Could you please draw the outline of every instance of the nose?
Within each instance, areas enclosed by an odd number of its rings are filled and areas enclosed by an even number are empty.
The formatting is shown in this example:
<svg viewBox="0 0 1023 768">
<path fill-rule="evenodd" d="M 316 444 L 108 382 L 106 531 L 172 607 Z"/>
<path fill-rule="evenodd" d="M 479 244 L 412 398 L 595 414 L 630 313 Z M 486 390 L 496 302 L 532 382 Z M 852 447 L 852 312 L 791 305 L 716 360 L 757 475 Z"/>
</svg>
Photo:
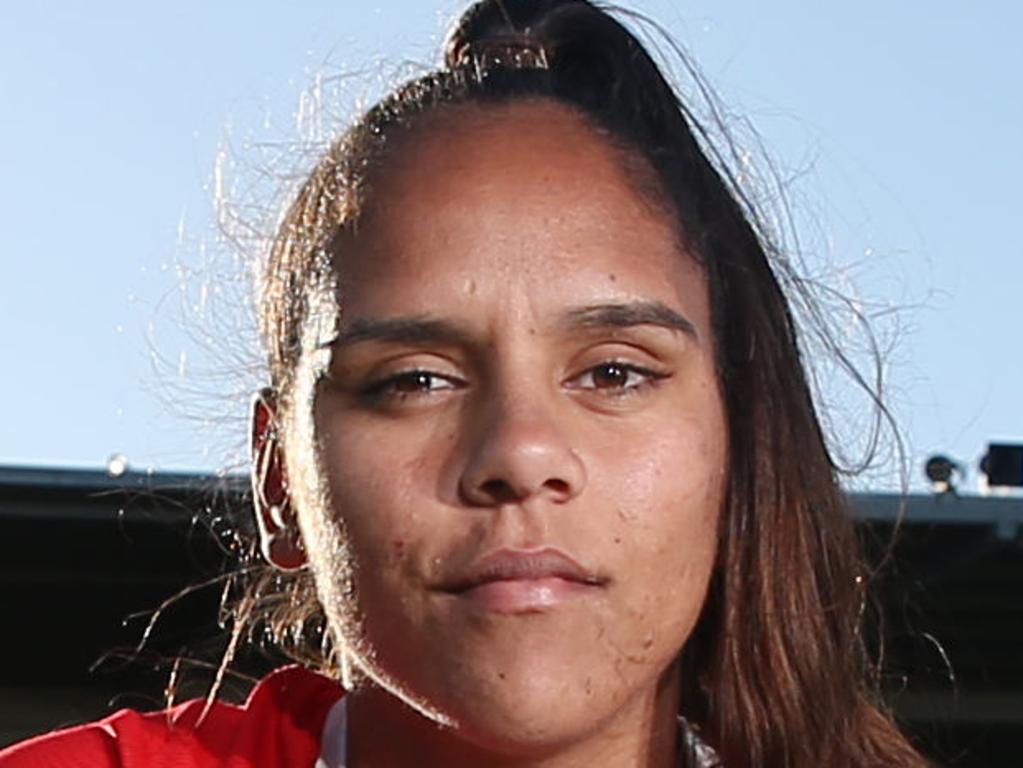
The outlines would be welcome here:
<svg viewBox="0 0 1023 768">
<path fill-rule="evenodd" d="M 540 497 L 555 503 L 564 503 L 578 495 L 585 485 L 586 477 L 584 464 L 555 419 L 527 403 L 516 407 L 505 404 L 491 403 L 487 413 L 478 426 L 478 438 L 469 451 L 469 457 L 459 481 L 459 491 L 464 500 L 474 506 L 494 506 L 523 502 L 534 497 Z"/>
</svg>

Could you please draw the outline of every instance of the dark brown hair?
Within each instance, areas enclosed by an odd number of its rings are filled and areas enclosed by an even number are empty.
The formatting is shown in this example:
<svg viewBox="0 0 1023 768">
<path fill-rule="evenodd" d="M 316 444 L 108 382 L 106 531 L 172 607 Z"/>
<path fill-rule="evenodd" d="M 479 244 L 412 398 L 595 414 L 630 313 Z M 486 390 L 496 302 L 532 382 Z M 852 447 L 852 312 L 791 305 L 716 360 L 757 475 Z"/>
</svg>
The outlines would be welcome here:
<svg viewBox="0 0 1023 768">
<path fill-rule="evenodd" d="M 375 162 L 398 131 L 413 131 L 420 115 L 456 104 L 481 105 L 528 98 L 552 99 L 580 113 L 615 144 L 648 163 L 689 250 L 705 269 L 711 293 L 718 374 L 728 419 L 728 487 L 720 525 L 720 546 L 710 592 L 696 628 L 683 651 L 683 690 L 679 712 L 698 727 L 728 768 L 800 766 L 921 766 L 925 764 L 881 707 L 861 629 L 866 583 L 856 541 L 807 382 L 796 327 L 776 271 L 781 268 L 732 178 L 708 159 L 701 146 L 703 132 L 643 46 L 615 17 L 585 0 L 485 0 L 468 9 L 447 41 L 444 67 L 398 87 L 330 148 L 306 181 L 282 222 L 266 268 L 260 310 L 274 391 L 286 410 L 308 311 L 308 286 L 322 277 L 345 234 L 354 227 Z M 264 626 L 275 627 L 291 651 L 329 670 L 334 664 L 308 572 L 257 579 L 242 605 L 250 616 L 269 610 Z M 306 627 L 324 643 L 324 649 L 310 648 Z M 510 61 L 521 54 L 536 61 Z"/>
</svg>

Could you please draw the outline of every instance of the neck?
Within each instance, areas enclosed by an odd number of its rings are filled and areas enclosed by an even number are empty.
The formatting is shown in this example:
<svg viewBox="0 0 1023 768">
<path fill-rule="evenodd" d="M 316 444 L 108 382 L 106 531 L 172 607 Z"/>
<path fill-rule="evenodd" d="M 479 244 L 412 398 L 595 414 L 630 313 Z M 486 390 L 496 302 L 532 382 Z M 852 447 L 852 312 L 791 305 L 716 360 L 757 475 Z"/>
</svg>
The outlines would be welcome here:
<svg viewBox="0 0 1023 768">
<path fill-rule="evenodd" d="M 502 742 L 500 734 L 494 734 L 492 739 L 469 737 L 470 728 L 440 726 L 420 715 L 380 688 L 368 685 L 349 696 L 348 768 L 475 768 L 482 765 L 506 768 L 590 768 L 601 766 L 620 768 L 671 768 L 676 765 L 678 742 L 678 721 L 679 683 L 677 669 L 674 664 L 656 684 L 608 714 L 603 721 L 586 724 L 577 735 L 552 743 L 515 745 Z"/>
</svg>

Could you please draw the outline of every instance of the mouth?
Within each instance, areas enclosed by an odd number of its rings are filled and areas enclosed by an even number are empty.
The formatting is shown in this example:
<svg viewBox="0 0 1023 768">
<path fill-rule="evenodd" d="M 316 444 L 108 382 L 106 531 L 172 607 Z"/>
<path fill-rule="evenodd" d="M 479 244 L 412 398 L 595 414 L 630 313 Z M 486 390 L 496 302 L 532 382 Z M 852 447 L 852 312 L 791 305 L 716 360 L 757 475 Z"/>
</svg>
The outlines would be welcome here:
<svg viewBox="0 0 1023 768">
<path fill-rule="evenodd" d="M 475 561 L 462 573 L 456 575 L 442 590 L 474 608 L 493 613 L 527 613 L 547 610 L 568 602 L 595 596 L 601 593 L 609 582 L 608 578 L 585 568 L 569 556 L 557 549 L 551 547 L 531 550 L 498 549 Z"/>
</svg>

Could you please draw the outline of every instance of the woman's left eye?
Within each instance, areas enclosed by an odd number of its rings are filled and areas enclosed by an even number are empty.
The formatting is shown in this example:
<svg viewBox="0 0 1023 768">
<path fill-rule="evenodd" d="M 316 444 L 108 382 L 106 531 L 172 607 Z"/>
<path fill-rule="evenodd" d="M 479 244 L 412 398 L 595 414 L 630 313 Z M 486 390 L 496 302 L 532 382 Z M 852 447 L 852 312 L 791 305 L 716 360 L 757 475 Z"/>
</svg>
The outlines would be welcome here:
<svg viewBox="0 0 1023 768">
<path fill-rule="evenodd" d="M 660 379 L 666 378 L 667 374 L 660 373 L 645 367 L 619 361 L 607 361 L 588 369 L 572 380 L 572 388 L 602 391 L 611 394 L 618 395 L 634 393 Z"/>
</svg>

